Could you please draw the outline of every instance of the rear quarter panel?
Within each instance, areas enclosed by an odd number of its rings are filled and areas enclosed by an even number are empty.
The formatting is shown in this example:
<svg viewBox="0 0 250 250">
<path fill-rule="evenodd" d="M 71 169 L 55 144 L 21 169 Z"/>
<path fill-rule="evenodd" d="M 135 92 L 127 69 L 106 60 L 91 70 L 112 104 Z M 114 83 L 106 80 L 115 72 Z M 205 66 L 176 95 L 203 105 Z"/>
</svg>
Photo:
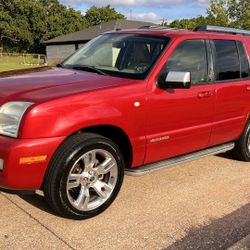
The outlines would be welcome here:
<svg viewBox="0 0 250 250">
<path fill-rule="evenodd" d="M 250 109 L 250 91 L 245 91 L 245 94 L 248 101 L 244 111 L 245 119 L 245 124 L 246 124 L 248 117 L 249 119 Z M 250 67 L 250 38 L 246 37 L 242 40 L 242 41 L 247 53 L 249 65 Z M 246 86 L 246 88 L 250 87 L 250 76 L 249 78 L 245 80 Z"/>
</svg>

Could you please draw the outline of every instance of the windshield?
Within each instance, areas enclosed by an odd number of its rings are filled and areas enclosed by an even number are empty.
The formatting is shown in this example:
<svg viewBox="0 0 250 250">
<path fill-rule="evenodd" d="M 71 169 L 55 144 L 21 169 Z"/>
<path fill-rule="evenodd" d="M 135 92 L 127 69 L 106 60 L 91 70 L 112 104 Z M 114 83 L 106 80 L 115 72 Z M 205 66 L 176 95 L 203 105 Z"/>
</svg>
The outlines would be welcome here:
<svg viewBox="0 0 250 250">
<path fill-rule="evenodd" d="M 169 41 L 169 38 L 144 35 L 111 33 L 102 35 L 92 40 L 65 61 L 61 66 L 67 68 L 89 71 L 97 73 L 101 73 L 113 76 L 137 79 L 144 79 L 147 75 L 154 64 L 159 57 Z"/>
</svg>

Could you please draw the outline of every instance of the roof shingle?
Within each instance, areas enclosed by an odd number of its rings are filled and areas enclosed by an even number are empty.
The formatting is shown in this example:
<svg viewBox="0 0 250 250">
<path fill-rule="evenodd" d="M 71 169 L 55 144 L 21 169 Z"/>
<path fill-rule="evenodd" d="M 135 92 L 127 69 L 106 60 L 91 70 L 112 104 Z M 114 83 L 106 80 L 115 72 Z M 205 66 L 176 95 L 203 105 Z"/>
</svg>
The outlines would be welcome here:
<svg viewBox="0 0 250 250">
<path fill-rule="evenodd" d="M 140 28 L 146 26 L 151 26 L 155 25 L 154 23 L 137 21 L 127 20 L 113 20 L 108 22 L 95 26 L 76 32 L 65 35 L 63 35 L 47 41 L 43 43 L 45 44 L 64 43 L 81 42 L 90 40 L 105 32 L 117 29 L 133 29 Z"/>
</svg>

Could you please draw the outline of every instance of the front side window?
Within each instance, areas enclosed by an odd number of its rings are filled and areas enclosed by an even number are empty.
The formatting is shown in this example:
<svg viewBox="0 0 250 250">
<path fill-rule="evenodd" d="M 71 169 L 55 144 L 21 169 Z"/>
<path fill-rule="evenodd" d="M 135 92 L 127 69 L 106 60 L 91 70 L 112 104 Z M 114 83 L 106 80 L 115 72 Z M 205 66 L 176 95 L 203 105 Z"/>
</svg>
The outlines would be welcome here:
<svg viewBox="0 0 250 250">
<path fill-rule="evenodd" d="M 111 33 L 102 35 L 93 40 L 88 43 L 74 54 L 62 64 L 62 67 L 76 69 L 81 69 L 85 70 L 88 68 L 93 68 L 112 76 L 125 77 L 139 79 L 144 79 L 163 51 L 170 40 L 168 37 L 161 37 L 144 35 Z"/>
<path fill-rule="evenodd" d="M 177 47 L 169 58 L 165 66 L 165 73 L 172 71 L 191 72 L 191 81 L 193 85 L 195 84 L 204 83 L 208 81 L 208 69 L 207 58 L 206 45 L 205 40 L 188 40 L 183 42 Z"/>
<path fill-rule="evenodd" d="M 227 40 L 214 40 L 215 54 L 215 65 L 214 69 L 216 74 L 216 80 L 219 81 L 238 79 L 241 78 L 240 73 L 240 63 L 236 43 L 235 41 Z"/>
</svg>

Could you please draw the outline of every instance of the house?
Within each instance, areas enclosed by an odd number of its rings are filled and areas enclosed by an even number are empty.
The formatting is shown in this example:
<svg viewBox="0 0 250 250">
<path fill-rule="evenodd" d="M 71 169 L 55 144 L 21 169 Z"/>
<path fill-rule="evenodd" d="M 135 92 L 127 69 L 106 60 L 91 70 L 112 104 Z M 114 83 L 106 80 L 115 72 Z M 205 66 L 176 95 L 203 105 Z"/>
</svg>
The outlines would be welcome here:
<svg viewBox="0 0 250 250">
<path fill-rule="evenodd" d="M 44 42 L 46 49 L 46 53 L 48 62 L 55 62 L 62 61 L 90 40 L 105 32 L 113 30 L 122 29 L 134 29 L 151 26 L 154 26 L 155 24 L 149 22 L 145 22 L 128 20 L 113 20 L 108 22 L 95 26 L 76 32 L 61 36 L 55 38 L 51 40 Z"/>
</svg>

